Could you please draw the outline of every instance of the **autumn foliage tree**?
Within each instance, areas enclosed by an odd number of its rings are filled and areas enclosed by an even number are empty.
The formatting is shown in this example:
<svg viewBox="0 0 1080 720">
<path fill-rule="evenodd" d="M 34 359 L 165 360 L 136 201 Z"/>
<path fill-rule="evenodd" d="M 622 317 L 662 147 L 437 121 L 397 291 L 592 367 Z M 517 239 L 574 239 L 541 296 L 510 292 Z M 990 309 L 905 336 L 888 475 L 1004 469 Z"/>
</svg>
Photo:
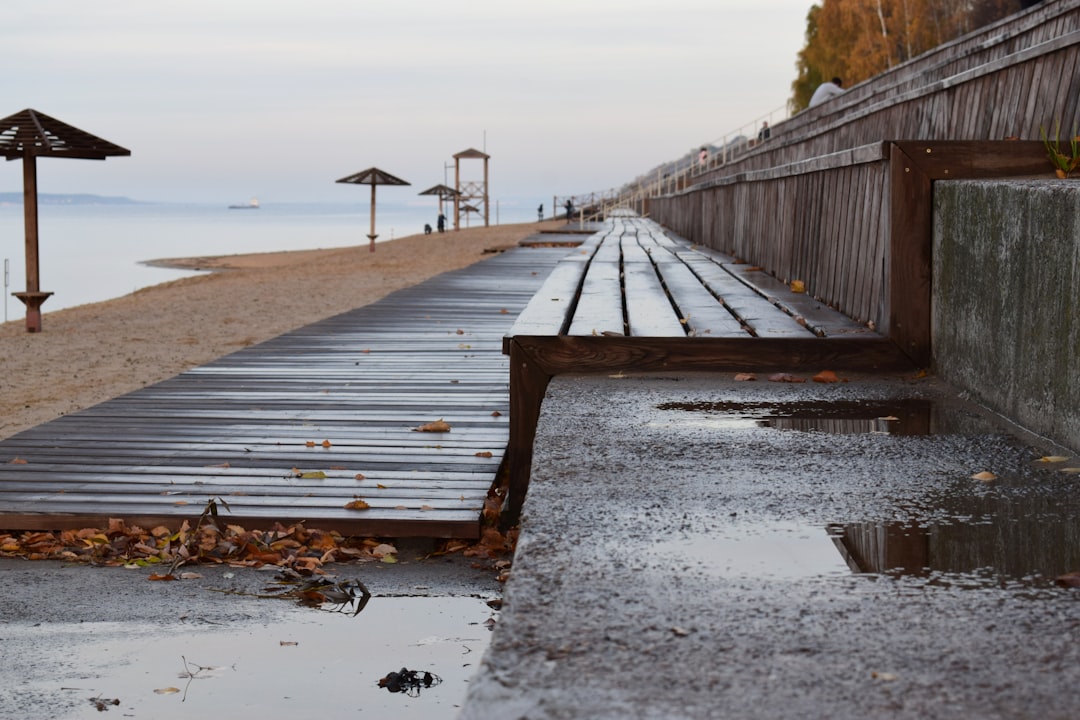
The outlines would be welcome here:
<svg viewBox="0 0 1080 720">
<path fill-rule="evenodd" d="M 805 108 L 818 85 L 835 76 L 843 78 L 847 88 L 988 23 L 1018 11 L 1026 4 L 1023 0 L 823 0 L 810 8 L 807 18 L 806 43 L 797 58 L 798 77 L 792 84 L 793 95 L 790 101 L 792 113 Z"/>
</svg>

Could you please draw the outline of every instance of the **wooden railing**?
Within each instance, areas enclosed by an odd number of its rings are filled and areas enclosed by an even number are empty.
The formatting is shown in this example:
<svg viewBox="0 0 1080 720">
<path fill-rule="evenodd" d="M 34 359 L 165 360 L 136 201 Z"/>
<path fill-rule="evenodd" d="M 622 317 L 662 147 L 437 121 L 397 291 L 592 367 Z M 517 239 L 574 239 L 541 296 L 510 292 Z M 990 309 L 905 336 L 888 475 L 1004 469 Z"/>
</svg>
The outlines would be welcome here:
<svg viewBox="0 0 1080 720">
<path fill-rule="evenodd" d="M 890 336 L 918 363 L 930 361 L 929 316 L 931 217 L 931 190 L 934 180 L 1025 175 L 1053 176 L 1038 134 L 1058 122 L 1071 133 L 1080 111 L 1080 0 L 1057 0 L 1024 12 L 932 51 L 775 127 L 770 141 L 681 191 L 645 200 L 642 208 L 654 219 L 685 238 L 756 264 L 783 281 L 802 280 L 811 295 Z"/>
</svg>

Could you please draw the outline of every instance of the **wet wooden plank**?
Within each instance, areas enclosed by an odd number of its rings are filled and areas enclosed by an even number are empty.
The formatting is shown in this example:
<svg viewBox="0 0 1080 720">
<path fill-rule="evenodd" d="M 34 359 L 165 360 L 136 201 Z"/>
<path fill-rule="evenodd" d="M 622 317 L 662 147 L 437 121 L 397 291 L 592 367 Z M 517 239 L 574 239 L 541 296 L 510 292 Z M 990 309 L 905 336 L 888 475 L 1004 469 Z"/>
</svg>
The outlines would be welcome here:
<svg viewBox="0 0 1080 720">
<path fill-rule="evenodd" d="M 568 248 L 519 248 L 391 295 L 377 303 L 322 320 L 143 389 L 31 429 L 0 442 L 0 525 L 10 529 L 42 529 L 99 526 L 116 516 L 140 524 L 178 524 L 199 514 L 209 499 L 219 496 L 229 504 L 228 521 L 251 527 L 299 521 L 356 535 L 455 537 L 477 537 L 484 498 L 493 481 L 508 439 L 507 359 L 501 354 L 502 337 L 543 284 L 549 271 L 568 255 Z M 440 418 L 451 424 L 451 432 L 423 433 L 411 429 Z M 345 510 L 344 504 L 359 495 L 373 506 L 365 511 Z M 296 471 L 323 473 L 326 478 L 296 478 Z"/>
</svg>

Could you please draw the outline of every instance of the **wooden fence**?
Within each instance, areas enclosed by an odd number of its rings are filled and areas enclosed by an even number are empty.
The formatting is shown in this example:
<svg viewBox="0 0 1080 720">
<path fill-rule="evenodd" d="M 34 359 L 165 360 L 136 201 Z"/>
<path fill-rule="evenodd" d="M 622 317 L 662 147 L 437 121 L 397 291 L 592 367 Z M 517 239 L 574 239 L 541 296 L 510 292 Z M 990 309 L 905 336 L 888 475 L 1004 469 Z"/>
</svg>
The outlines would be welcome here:
<svg viewBox="0 0 1080 720">
<path fill-rule="evenodd" d="M 1071 134 L 1080 114 L 1080 0 L 1057 0 L 1019 14 L 936 49 L 774 127 L 772 138 L 740 159 L 699 178 L 698 183 L 679 192 L 649 199 L 644 209 L 655 220 L 688 239 L 758 265 L 783 281 L 802 280 L 810 293 L 832 307 L 891 336 L 917 363 L 930 360 L 929 322 L 932 183 L 940 179 L 1053 175 L 1038 134 L 1060 122 L 1064 134 Z"/>
</svg>

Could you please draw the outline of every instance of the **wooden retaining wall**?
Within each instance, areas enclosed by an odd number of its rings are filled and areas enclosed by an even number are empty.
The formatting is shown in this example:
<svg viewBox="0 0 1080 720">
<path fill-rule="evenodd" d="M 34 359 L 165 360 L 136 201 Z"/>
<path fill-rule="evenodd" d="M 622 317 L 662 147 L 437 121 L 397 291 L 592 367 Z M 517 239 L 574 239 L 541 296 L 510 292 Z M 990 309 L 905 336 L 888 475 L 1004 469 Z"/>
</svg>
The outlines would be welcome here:
<svg viewBox="0 0 1080 720">
<path fill-rule="evenodd" d="M 1038 132 L 1060 120 L 1066 136 L 1080 120 L 1080 0 L 1057 0 L 1019 14 L 925 54 L 775 127 L 771 139 L 741 158 L 709 173 L 681 192 L 648 200 L 648 215 L 681 236 L 759 266 L 783 281 L 802 280 L 810 293 L 853 318 L 890 335 L 917 363 L 929 363 L 930 218 L 932 181 L 967 177 L 1052 176 Z M 1004 140 L 1018 135 L 1026 141 Z"/>
</svg>

